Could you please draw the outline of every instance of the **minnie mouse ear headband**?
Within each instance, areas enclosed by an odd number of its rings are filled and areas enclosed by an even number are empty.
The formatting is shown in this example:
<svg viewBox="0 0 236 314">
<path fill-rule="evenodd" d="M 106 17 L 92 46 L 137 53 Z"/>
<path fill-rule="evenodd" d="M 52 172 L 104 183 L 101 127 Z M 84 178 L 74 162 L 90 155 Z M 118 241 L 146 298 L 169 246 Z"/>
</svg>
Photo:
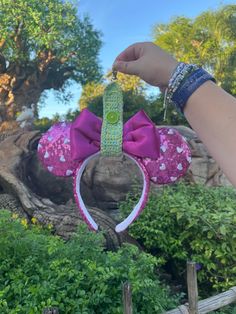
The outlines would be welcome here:
<svg viewBox="0 0 236 314">
<path fill-rule="evenodd" d="M 41 138 L 38 145 L 38 155 L 44 167 L 50 172 L 57 176 L 62 176 L 66 177 L 73 176 L 74 182 L 74 195 L 77 205 L 82 216 L 85 221 L 92 230 L 98 230 L 98 226 L 89 213 L 85 205 L 81 196 L 80 187 L 81 178 L 84 170 L 89 161 L 99 155 L 108 156 L 118 156 L 123 154 L 135 162 L 139 168 L 143 179 L 143 187 L 140 199 L 127 218 L 116 226 L 116 232 L 120 232 L 126 229 L 138 216 L 146 205 L 151 181 L 156 184 L 166 184 L 176 182 L 187 170 L 191 161 L 191 153 L 185 139 L 175 130 L 171 128 L 157 128 L 143 110 L 139 111 L 128 121 L 123 125 L 123 102 L 121 88 L 114 82 L 108 85 L 104 93 L 103 102 L 103 122 L 86 108 L 81 112 L 74 122 L 70 123 L 64 122 L 53 125 Z"/>
</svg>

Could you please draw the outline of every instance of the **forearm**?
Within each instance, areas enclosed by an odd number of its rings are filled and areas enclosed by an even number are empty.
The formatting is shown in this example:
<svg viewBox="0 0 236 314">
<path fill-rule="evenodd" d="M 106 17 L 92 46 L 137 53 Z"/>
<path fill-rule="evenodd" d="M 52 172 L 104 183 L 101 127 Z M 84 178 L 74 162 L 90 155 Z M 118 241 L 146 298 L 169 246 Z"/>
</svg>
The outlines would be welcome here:
<svg viewBox="0 0 236 314">
<path fill-rule="evenodd" d="M 210 81 L 208 81 L 200 87 L 192 94 L 187 103 L 184 112 L 186 118 L 206 146 L 209 152 L 219 165 L 231 182 L 236 186 L 236 102 L 235 98 L 228 94 L 222 89 Z"/>
<path fill-rule="evenodd" d="M 202 85 L 190 96 L 184 109 L 184 113 L 190 124 L 197 133 L 207 147 L 208 151 L 217 162 L 232 183 L 236 186 L 236 100 L 211 81 L 207 81 Z M 130 46 L 118 55 L 112 69 L 128 74 L 137 75 L 142 79 L 153 86 L 157 86 L 163 90 L 170 84 L 170 79 L 173 94 L 168 95 L 172 98 L 181 94 L 174 94 L 181 86 L 181 77 L 195 79 L 193 68 L 186 68 L 178 69 L 177 76 L 173 77 L 173 73 L 178 65 L 177 61 L 159 47 L 151 43 L 137 43 Z M 181 101 L 182 97 L 177 97 L 178 101 L 174 101 L 179 110 L 183 109 Z M 197 79 L 201 81 L 206 76 L 198 71 Z"/>
</svg>

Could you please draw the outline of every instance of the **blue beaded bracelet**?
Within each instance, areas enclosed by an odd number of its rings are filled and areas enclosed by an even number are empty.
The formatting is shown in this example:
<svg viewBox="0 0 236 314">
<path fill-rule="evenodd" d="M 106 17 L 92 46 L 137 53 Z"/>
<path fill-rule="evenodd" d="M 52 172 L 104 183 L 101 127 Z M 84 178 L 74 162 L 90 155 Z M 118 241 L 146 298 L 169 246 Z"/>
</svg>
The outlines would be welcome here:
<svg viewBox="0 0 236 314">
<path fill-rule="evenodd" d="M 190 74 L 179 87 L 173 94 L 171 100 L 174 104 L 177 110 L 181 112 L 183 114 L 184 109 L 188 99 L 194 92 L 196 90 L 204 83 L 209 80 L 216 82 L 212 75 L 211 75 L 203 69 L 199 68 Z"/>
</svg>

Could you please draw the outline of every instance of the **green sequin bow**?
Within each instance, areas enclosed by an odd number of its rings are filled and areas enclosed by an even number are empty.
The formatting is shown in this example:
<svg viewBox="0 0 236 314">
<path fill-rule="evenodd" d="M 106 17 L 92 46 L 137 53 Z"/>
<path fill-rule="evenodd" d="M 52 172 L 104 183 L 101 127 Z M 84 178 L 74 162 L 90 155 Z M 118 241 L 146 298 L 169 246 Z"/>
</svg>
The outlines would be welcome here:
<svg viewBox="0 0 236 314">
<path fill-rule="evenodd" d="M 122 153 L 123 126 L 123 100 L 122 91 L 120 87 L 117 82 L 113 82 L 107 86 L 104 92 L 103 99 L 103 120 L 101 136 L 101 154 L 104 156 L 120 156 Z"/>
</svg>

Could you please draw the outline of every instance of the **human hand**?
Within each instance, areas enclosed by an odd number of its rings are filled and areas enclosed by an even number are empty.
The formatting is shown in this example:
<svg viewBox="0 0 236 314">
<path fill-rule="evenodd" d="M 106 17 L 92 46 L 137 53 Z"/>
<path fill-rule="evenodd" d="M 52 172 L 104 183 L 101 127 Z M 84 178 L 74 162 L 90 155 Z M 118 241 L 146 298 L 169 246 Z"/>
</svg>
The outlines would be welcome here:
<svg viewBox="0 0 236 314">
<path fill-rule="evenodd" d="M 135 43 L 127 48 L 117 56 L 113 65 L 113 70 L 121 72 L 127 74 L 139 76 L 142 79 L 153 86 L 157 86 L 163 91 L 168 85 L 171 75 L 178 64 L 177 60 L 157 46 L 151 42 L 143 42 L 139 43 Z"/>
</svg>

